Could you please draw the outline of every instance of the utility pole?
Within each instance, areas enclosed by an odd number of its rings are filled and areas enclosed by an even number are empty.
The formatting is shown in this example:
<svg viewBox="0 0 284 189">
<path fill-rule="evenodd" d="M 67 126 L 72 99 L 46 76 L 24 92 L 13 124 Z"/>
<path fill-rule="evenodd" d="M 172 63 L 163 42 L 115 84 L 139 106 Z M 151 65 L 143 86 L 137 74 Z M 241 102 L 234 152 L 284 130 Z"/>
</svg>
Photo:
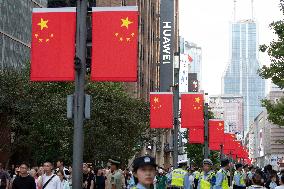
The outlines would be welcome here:
<svg viewBox="0 0 284 189">
<path fill-rule="evenodd" d="M 72 168 L 73 168 L 72 175 L 72 181 L 74 189 L 82 189 L 82 170 L 83 156 L 84 142 L 83 138 L 84 136 L 83 132 L 84 114 L 84 107 L 85 95 L 84 91 L 85 87 L 86 62 L 86 28 L 87 6 L 87 0 L 77 0 L 77 17 L 76 40 L 76 47 L 75 70 L 75 84 L 74 107 L 74 125 L 73 148 L 73 161 Z"/>
<path fill-rule="evenodd" d="M 176 52 L 174 58 L 175 56 L 174 79 L 174 85 L 173 89 L 174 97 L 173 101 L 174 103 L 174 122 L 173 141 L 173 164 L 174 168 L 178 168 L 178 143 L 179 137 L 178 139 L 179 125 L 179 86 L 179 68 L 180 56 L 180 52 Z"/>
<path fill-rule="evenodd" d="M 204 159 L 208 159 L 209 155 L 209 145 L 208 147 L 209 143 L 208 145 L 209 141 L 209 133 L 208 122 L 209 118 L 208 115 L 209 117 L 208 110 L 208 104 L 209 103 L 205 102 L 204 109 L 205 113 L 204 118 L 205 134 L 204 132 L 205 135 L 204 140 L 205 138 L 204 143 Z M 205 95 L 208 95 L 206 92 Z"/>
</svg>

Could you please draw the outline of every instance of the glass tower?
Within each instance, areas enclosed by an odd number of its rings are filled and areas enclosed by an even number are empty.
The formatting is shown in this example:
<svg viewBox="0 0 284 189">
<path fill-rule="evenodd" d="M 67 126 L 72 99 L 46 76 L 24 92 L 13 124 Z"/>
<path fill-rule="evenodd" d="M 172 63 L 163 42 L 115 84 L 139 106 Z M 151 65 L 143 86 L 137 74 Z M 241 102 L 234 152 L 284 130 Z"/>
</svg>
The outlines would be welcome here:
<svg viewBox="0 0 284 189">
<path fill-rule="evenodd" d="M 248 132 L 249 125 L 256 117 L 260 113 L 262 109 L 260 100 L 265 97 L 265 81 L 259 76 L 257 72 L 260 67 L 258 60 L 258 46 L 257 31 L 257 27 L 256 23 L 252 20 L 245 20 L 236 22 L 231 25 L 231 58 L 223 76 L 222 80 L 222 84 L 223 94 L 239 95 L 243 96 L 244 102 L 244 135 Z"/>
<path fill-rule="evenodd" d="M 47 7 L 47 0 L 0 0 L 0 70 L 2 70 L 11 67 L 20 67 L 27 61 L 29 61 L 30 50 L 31 34 L 31 25 L 32 9 L 34 8 Z"/>
</svg>

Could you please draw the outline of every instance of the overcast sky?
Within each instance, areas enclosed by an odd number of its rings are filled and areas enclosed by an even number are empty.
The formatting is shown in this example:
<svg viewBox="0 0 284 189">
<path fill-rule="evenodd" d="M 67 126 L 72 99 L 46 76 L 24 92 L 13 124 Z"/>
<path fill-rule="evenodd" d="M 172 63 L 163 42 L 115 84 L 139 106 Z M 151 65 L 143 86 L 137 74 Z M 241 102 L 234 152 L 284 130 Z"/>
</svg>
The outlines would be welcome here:
<svg viewBox="0 0 284 189">
<path fill-rule="evenodd" d="M 180 0 L 180 35 L 184 37 L 188 41 L 193 42 L 202 47 L 202 57 L 203 71 L 202 88 L 211 95 L 221 94 L 221 78 L 229 59 L 230 24 L 233 20 L 234 16 L 233 0 Z M 275 36 L 268 26 L 273 21 L 279 20 L 284 18 L 279 7 L 279 0 L 254 0 L 254 17 L 258 24 L 259 44 L 268 44 Z M 237 0 L 236 15 L 237 20 L 242 19 L 249 19 L 252 17 L 251 0 Z M 269 64 L 269 57 L 262 53 L 259 53 L 259 59 L 261 64 Z"/>
</svg>

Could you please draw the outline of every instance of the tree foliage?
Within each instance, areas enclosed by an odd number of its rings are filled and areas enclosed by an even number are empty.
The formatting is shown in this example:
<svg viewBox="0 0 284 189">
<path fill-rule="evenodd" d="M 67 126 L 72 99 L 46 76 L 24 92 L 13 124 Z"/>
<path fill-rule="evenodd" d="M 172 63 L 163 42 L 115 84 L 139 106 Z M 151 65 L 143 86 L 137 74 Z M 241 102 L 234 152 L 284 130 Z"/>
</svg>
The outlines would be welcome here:
<svg viewBox="0 0 284 189">
<path fill-rule="evenodd" d="M 0 114 L 3 113 L 8 116 L 8 126 L 12 132 L 13 140 L 10 157 L 15 162 L 24 160 L 36 164 L 41 163 L 47 160 L 54 161 L 59 157 L 70 163 L 72 159 L 73 122 L 66 119 L 66 97 L 74 92 L 74 87 L 73 83 L 56 82 L 30 82 L 28 68 L 21 72 L 13 70 L 5 71 L 0 72 Z M 149 123 L 149 108 L 148 104 L 140 100 L 131 98 L 124 90 L 123 85 L 118 83 L 86 83 L 86 93 L 91 95 L 92 104 L 91 108 L 92 116 L 90 120 L 85 121 L 84 129 L 85 133 L 85 141 L 84 160 L 89 162 L 100 161 L 105 161 L 109 158 L 114 158 L 119 159 L 124 163 L 140 149 L 136 147 L 145 141 Z"/>
<path fill-rule="evenodd" d="M 280 87 L 282 89 L 284 89 L 284 20 L 279 20 L 281 21 L 276 21 L 271 23 L 270 26 L 277 38 L 272 41 L 269 46 L 265 45 L 261 45 L 260 47 L 260 51 L 265 52 L 267 52 L 270 58 L 271 62 L 270 66 L 263 66 L 259 71 L 260 76 L 266 79 L 271 79 L 273 83 Z M 269 114 L 268 119 L 275 124 L 282 126 L 284 126 L 284 116 L 283 118 L 284 112 L 284 97 L 283 97 L 277 102 L 279 103 L 274 103 L 267 100 L 263 100 L 262 102 L 263 106 L 267 109 L 268 113 Z M 284 0 L 280 0 L 280 7 L 284 15 Z"/>
<path fill-rule="evenodd" d="M 185 150 L 187 154 L 187 155 L 190 159 L 192 164 L 195 166 L 201 167 L 204 157 L 204 145 L 202 144 L 190 144 L 189 141 L 188 141 L 185 146 Z M 209 158 L 211 159 L 215 166 L 219 164 L 220 160 L 220 153 L 216 151 L 210 151 Z M 209 108 L 208 115 L 208 119 L 214 119 L 214 114 Z M 185 133 L 184 131 L 183 138 L 184 138 L 188 140 L 188 131 L 186 131 Z"/>
</svg>

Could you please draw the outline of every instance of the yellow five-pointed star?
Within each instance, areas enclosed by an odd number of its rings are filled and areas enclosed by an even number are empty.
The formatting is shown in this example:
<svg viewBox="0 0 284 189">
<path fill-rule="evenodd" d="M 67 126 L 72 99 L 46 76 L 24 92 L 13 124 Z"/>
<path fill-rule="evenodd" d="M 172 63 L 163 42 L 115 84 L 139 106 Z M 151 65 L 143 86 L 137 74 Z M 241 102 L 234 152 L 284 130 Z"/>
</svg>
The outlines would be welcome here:
<svg viewBox="0 0 284 189">
<path fill-rule="evenodd" d="M 128 17 L 125 19 L 121 19 L 122 23 L 121 27 L 125 26 L 128 30 L 128 25 L 134 23 L 129 20 L 128 21 Z"/>
<path fill-rule="evenodd" d="M 222 123 L 219 123 L 219 126 L 222 126 Z"/>
<path fill-rule="evenodd" d="M 48 28 L 47 24 L 48 22 L 48 20 L 43 20 L 43 18 L 41 18 L 41 21 L 36 25 L 38 25 L 42 28 L 40 29 L 43 30 L 43 28 Z"/>
<path fill-rule="evenodd" d="M 159 102 L 159 98 L 155 97 L 154 100 L 155 103 L 158 103 Z"/>
<path fill-rule="evenodd" d="M 196 99 L 195 97 L 195 102 L 199 103 L 200 102 L 200 98 L 198 96 Z"/>
</svg>

